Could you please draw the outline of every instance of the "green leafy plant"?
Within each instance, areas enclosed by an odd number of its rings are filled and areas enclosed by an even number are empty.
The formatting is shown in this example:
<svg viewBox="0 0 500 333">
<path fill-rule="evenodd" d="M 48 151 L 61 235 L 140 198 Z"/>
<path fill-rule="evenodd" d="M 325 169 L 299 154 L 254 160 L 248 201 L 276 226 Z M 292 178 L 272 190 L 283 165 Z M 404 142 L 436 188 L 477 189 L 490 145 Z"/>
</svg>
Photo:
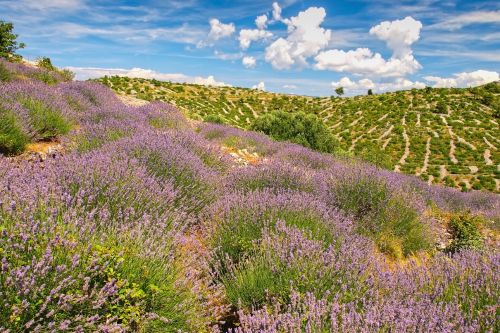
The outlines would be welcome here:
<svg viewBox="0 0 500 333">
<path fill-rule="evenodd" d="M 22 152 L 29 141 L 28 137 L 23 131 L 15 116 L 10 111 L 4 110 L 0 107 L 0 154 L 12 155 L 17 154 Z"/>
<path fill-rule="evenodd" d="M 256 119 L 252 126 L 252 129 L 262 132 L 270 136 L 276 140 L 283 141 L 288 141 L 300 144 L 318 151 L 331 153 L 335 152 L 338 147 L 338 142 L 323 122 L 315 114 L 307 114 L 303 112 L 290 113 L 282 111 L 274 111 Z"/>
<path fill-rule="evenodd" d="M 18 43 L 17 39 L 18 35 L 13 33 L 13 29 L 14 27 L 12 23 L 0 20 L 0 57 L 15 60 L 21 59 L 20 55 L 16 54 L 16 51 L 25 47 L 25 43 Z"/>
<path fill-rule="evenodd" d="M 50 108 L 42 102 L 32 98 L 26 98 L 21 101 L 21 104 L 29 110 L 30 120 L 31 125 L 34 129 L 40 139 L 49 139 L 61 135 L 69 133 L 72 125 L 58 111 Z"/>
<path fill-rule="evenodd" d="M 484 245 L 484 240 L 480 230 L 481 226 L 485 223 L 481 217 L 472 215 L 468 213 L 453 215 L 448 224 L 448 229 L 452 237 L 452 241 L 445 251 L 452 253 L 460 251 L 464 249 L 481 249 Z"/>
</svg>

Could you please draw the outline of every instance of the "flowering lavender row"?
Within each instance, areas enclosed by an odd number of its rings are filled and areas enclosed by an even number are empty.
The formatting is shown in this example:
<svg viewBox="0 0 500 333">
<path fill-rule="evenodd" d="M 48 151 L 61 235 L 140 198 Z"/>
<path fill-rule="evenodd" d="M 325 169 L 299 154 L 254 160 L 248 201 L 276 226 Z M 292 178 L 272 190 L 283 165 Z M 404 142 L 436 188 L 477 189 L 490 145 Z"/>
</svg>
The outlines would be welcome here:
<svg viewBox="0 0 500 333">
<path fill-rule="evenodd" d="M 444 223 L 433 212 L 454 216 L 464 211 L 491 221 L 499 218 L 499 195 L 475 192 L 461 193 L 451 189 L 429 186 L 415 178 L 384 171 L 371 166 L 314 152 L 294 144 L 276 142 L 263 135 L 214 124 L 199 124 L 197 131 L 176 108 L 159 102 L 135 108 L 122 104 L 110 90 L 93 82 L 68 82 L 50 86 L 31 80 L 0 83 L 0 105 L 14 115 L 18 124 L 31 140 L 45 139 L 38 124 L 55 113 L 70 124 L 69 132 L 56 136 L 67 152 L 40 162 L 0 156 L 0 332 L 178 332 L 218 331 L 238 332 L 498 332 L 499 266 L 498 248 L 490 242 L 479 249 L 457 249 L 454 254 L 440 253 L 433 244 Z M 244 167 L 222 151 L 228 147 L 254 154 L 256 162 Z M 31 102 L 42 108 L 41 118 L 33 118 Z M 31 71 L 8 63 L 4 65 L 14 72 Z"/>
</svg>

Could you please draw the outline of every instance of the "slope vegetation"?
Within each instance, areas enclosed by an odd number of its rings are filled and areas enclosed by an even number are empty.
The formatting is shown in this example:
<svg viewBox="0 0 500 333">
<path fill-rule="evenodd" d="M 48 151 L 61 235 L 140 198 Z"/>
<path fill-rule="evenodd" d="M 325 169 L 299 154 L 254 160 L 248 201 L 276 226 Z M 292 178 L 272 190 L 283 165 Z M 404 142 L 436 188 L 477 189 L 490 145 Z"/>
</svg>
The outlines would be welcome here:
<svg viewBox="0 0 500 333">
<path fill-rule="evenodd" d="M 55 141 L 65 149 L 35 161 L 19 151 L 0 154 L 0 332 L 389 332 L 487 332 L 500 330 L 496 308 L 500 294 L 498 229 L 500 202 L 498 194 L 477 191 L 465 193 L 449 188 L 429 185 L 418 178 L 376 168 L 366 164 L 315 152 L 295 144 L 273 141 L 264 135 L 223 125 L 188 121 L 177 108 L 159 101 L 137 106 L 124 105 L 109 88 L 94 82 L 60 82 L 49 85 L 22 74 L 23 68 L 4 66 L 18 78 L 0 84 L 0 115 L 13 120 L 0 129 L 0 136 L 9 137 L 12 127 L 35 145 Z M 42 137 L 50 124 L 70 124 L 62 130 Z"/>
<path fill-rule="evenodd" d="M 494 83 L 471 89 L 428 89 L 396 92 L 370 96 L 361 96 L 350 98 L 322 98 L 277 94 L 248 89 L 225 87 L 219 88 L 122 77 L 112 77 L 99 80 L 121 94 L 135 96 L 142 99 L 166 101 L 175 105 L 192 119 L 203 119 L 210 115 L 217 115 L 221 121 L 232 126 L 248 129 L 260 115 L 275 110 L 281 110 L 291 112 L 302 111 L 315 114 L 321 118 L 340 142 L 343 149 L 354 154 L 362 154 L 366 151 L 376 150 L 387 156 L 391 169 L 410 175 L 416 175 L 430 183 L 446 185 L 463 189 L 484 189 L 498 192 L 500 188 L 499 169 L 500 165 L 500 117 L 500 83 Z"/>
</svg>

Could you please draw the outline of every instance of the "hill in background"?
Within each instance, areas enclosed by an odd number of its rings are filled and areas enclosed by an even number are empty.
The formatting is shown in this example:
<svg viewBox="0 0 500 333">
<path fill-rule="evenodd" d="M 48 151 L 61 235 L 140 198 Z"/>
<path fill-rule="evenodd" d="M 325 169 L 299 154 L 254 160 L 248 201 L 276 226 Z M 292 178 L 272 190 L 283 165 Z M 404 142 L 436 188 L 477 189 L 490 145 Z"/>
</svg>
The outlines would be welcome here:
<svg viewBox="0 0 500 333">
<path fill-rule="evenodd" d="M 475 88 L 450 88 L 403 91 L 375 95 L 346 98 L 323 98 L 270 93 L 252 89 L 228 87 L 209 87 L 191 84 L 182 84 L 135 78 L 119 77 L 104 77 L 99 80 L 120 94 L 133 96 L 150 101 L 155 100 L 165 101 L 174 104 L 190 118 L 201 120 L 215 114 L 223 123 L 248 130 L 256 118 L 275 109 L 291 112 L 301 111 L 315 114 L 322 119 L 339 141 L 343 150 L 354 155 L 363 155 L 375 151 L 386 157 L 390 169 L 410 175 L 416 175 L 429 183 L 446 185 L 464 190 L 481 189 L 498 192 L 500 188 L 499 172 L 500 154 L 498 150 L 500 143 L 500 83 L 493 83 Z"/>
</svg>

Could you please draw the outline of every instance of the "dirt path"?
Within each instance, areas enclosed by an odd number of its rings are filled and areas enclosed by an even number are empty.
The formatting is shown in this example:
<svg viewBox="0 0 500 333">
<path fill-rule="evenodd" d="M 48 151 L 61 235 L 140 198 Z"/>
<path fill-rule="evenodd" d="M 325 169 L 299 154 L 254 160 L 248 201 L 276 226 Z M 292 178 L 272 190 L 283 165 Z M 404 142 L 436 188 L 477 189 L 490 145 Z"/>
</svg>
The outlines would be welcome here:
<svg viewBox="0 0 500 333">
<path fill-rule="evenodd" d="M 493 161 L 491 159 L 491 153 L 490 149 L 486 149 L 483 156 L 484 156 L 485 164 L 488 165 L 493 165 Z"/>
<path fill-rule="evenodd" d="M 391 140 L 393 138 L 389 137 L 384 143 L 382 147 L 382 150 L 386 150 L 385 149 Z"/>
<path fill-rule="evenodd" d="M 458 142 L 462 143 L 466 145 L 471 149 L 475 151 L 476 150 L 478 149 L 475 146 L 464 139 L 458 136 L 456 136 L 456 137 L 458 141 Z"/>
<path fill-rule="evenodd" d="M 378 139 L 379 141 L 386 137 L 386 136 L 390 135 L 394 127 L 394 125 L 391 125 L 388 130 L 381 135 Z"/>
<path fill-rule="evenodd" d="M 455 134 L 453 131 L 451 126 L 449 126 L 447 121 L 445 117 L 443 116 L 441 116 L 441 118 L 447 129 L 450 137 L 450 146 L 449 157 L 453 164 L 458 164 L 458 161 L 459 162 L 455 155 L 456 146 L 453 138 L 457 136 Z"/>
<path fill-rule="evenodd" d="M 134 106 L 136 107 L 145 105 L 149 104 L 149 102 L 145 100 L 139 99 L 129 95 L 124 95 L 116 94 L 116 95 L 120 101 L 122 101 L 123 104 L 130 106 Z"/>
<path fill-rule="evenodd" d="M 419 176 L 426 172 L 428 167 L 429 158 L 431 153 L 430 146 L 431 141 L 431 137 L 430 136 L 427 140 L 426 145 L 426 153 L 425 153 L 423 165 L 419 172 L 416 173 L 417 176 Z"/>
<path fill-rule="evenodd" d="M 351 145 L 349 149 L 347 150 L 350 152 L 354 150 L 356 143 L 365 135 L 363 134 L 353 140 Z"/>
<path fill-rule="evenodd" d="M 405 142 L 405 148 L 404 153 L 395 167 L 394 171 L 399 172 L 400 172 L 400 166 L 406 164 L 406 160 L 408 157 L 410 153 L 410 142 L 409 135 L 408 137 L 406 130 L 406 126 L 403 130 L 403 134 L 402 135 Z M 402 125 L 405 126 L 406 124 L 405 117 L 403 117 L 402 121 Z"/>
<path fill-rule="evenodd" d="M 259 117 L 255 110 L 252 107 L 249 103 L 244 103 L 245 106 L 249 109 L 250 109 L 254 117 L 254 118 L 258 118 Z"/>
<path fill-rule="evenodd" d="M 483 137 L 484 142 L 487 144 L 490 149 L 494 150 L 498 149 L 485 138 L 487 137 Z"/>
</svg>

